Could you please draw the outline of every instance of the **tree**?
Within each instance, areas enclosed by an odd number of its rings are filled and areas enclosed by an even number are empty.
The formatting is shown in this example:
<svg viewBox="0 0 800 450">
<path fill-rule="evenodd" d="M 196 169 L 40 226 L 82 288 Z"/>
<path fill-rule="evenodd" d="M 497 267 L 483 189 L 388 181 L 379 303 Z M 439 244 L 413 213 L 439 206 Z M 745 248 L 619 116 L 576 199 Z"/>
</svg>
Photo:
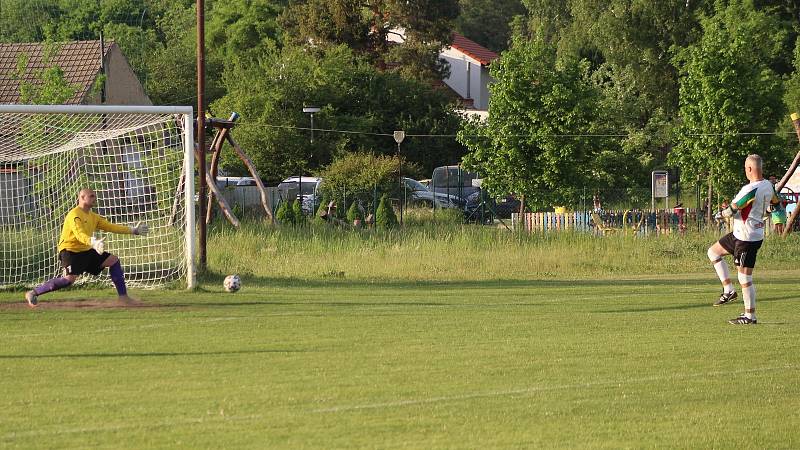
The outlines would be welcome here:
<svg viewBox="0 0 800 450">
<path fill-rule="evenodd" d="M 458 0 L 370 0 L 366 1 L 348 0 L 300 0 L 288 7 L 282 18 L 283 28 L 295 44 L 315 48 L 322 48 L 344 44 L 358 53 L 367 56 L 369 61 L 380 69 L 399 72 L 410 78 L 422 80 L 442 79 L 448 70 L 446 64 L 437 56 L 442 47 L 451 42 L 452 22 L 459 14 Z M 394 34 L 396 44 L 391 44 L 387 38 Z M 398 35 L 398 30 L 404 30 L 403 36 Z"/>
<path fill-rule="evenodd" d="M 511 23 L 516 17 L 524 14 L 526 10 L 520 0 L 460 0 L 460 14 L 454 22 L 455 29 L 463 35 L 495 52 L 500 52 L 508 48 L 511 36 Z"/>
<path fill-rule="evenodd" d="M 396 74 L 380 72 L 345 46 L 327 48 L 318 53 L 294 46 L 271 50 L 257 60 L 240 59 L 232 62 L 225 75 L 226 96 L 211 105 L 213 110 L 223 116 L 232 111 L 239 112 L 243 119 L 234 131 L 239 143 L 251 157 L 264 178 L 276 181 L 300 171 L 313 171 L 329 164 L 335 157 L 350 152 L 382 154 L 394 154 L 397 149 L 390 133 L 395 130 L 405 130 L 410 134 L 455 134 L 459 121 L 449 98 L 427 84 L 405 79 Z M 409 138 L 403 143 L 402 154 L 409 161 L 422 163 L 427 171 L 445 162 L 458 161 L 463 153 L 463 146 L 447 139 L 429 140 Z M 314 116 L 317 129 L 312 146 L 309 131 L 296 129 L 309 127 L 309 117 L 302 112 L 303 105 L 318 105 L 322 110 Z M 234 157 L 222 160 L 227 169 L 242 170 Z M 356 133 L 321 132 L 319 128 L 362 132 Z"/>
<path fill-rule="evenodd" d="M 755 10 L 749 1 L 732 0 L 728 6 L 718 3 L 713 15 L 702 19 L 703 35 L 698 42 L 679 51 L 674 60 L 681 69 L 680 90 L 680 124 L 677 130 L 676 146 L 669 156 L 670 162 L 678 166 L 692 180 L 704 178 L 713 189 L 728 196 L 733 194 L 742 177 L 742 164 L 747 154 L 760 153 L 765 159 L 767 173 L 773 171 L 776 159 L 785 161 L 788 157 L 775 136 L 742 134 L 749 132 L 772 132 L 785 114 L 782 100 L 783 88 L 780 77 L 770 68 L 770 64 L 780 53 L 783 38 L 780 28 L 773 17 Z"/>
<path fill-rule="evenodd" d="M 381 198 L 376 213 L 376 227 L 383 229 L 388 229 L 396 227 L 398 223 L 397 217 L 392 206 L 388 196 L 384 194 Z"/>
<path fill-rule="evenodd" d="M 492 65 L 491 73 L 497 82 L 491 86 L 490 114 L 486 124 L 475 121 L 467 122 L 459 133 L 458 139 L 470 149 L 464 160 L 465 164 L 483 177 L 485 185 L 493 194 L 517 193 L 525 195 L 528 203 L 535 208 L 578 203 L 583 187 L 594 185 L 595 158 L 600 145 L 600 141 L 574 135 L 592 132 L 598 105 L 597 92 L 587 78 L 588 63 L 573 58 L 557 61 L 555 47 L 540 38 L 516 41 L 502 59 Z"/>
</svg>

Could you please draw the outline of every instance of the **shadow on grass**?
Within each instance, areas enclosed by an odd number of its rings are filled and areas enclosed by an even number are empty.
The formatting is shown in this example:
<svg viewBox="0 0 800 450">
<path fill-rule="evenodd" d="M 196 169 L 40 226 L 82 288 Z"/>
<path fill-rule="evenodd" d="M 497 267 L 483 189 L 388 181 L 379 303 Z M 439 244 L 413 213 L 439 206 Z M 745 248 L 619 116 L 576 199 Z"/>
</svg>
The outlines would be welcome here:
<svg viewBox="0 0 800 450">
<path fill-rule="evenodd" d="M 146 357 L 149 358 L 189 356 L 214 356 L 237 355 L 269 354 L 272 353 L 308 353 L 313 351 L 305 350 L 275 349 L 264 349 L 260 350 L 244 350 L 228 351 L 206 352 L 150 352 L 138 353 L 134 352 L 124 353 L 96 353 L 74 354 L 23 355 L 0 355 L 0 360 L 7 359 L 44 359 L 67 358 L 127 358 L 131 357 L 142 358 Z"/>
<path fill-rule="evenodd" d="M 336 278 L 322 279 L 285 278 L 242 275 L 243 285 L 247 288 L 340 288 L 373 290 L 377 288 L 415 288 L 424 289 L 435 288 L 458 289 L 488 289 L 551 288 L 577 288 L 597 287 L 644 288 L 650 290 L 659 287 L 673 288 L 689 285 L 707 285 L 716 289 L 718 283 L 712 274 L 706 279 L 697 279 L 687 280 L 677 276 L 673 278 L 639 278 L 627 279 L 623 277 L 611 279 L 533 279 L 529 280 L 511 279 L 471 280 L 452 280 L 448 281 L 434 280 L 352 280 Z M 204 292 L 218 292 L 214 290 L 205 289 L 201 285 L 221 285 L 225 276 L 213 274 L 205 274 L 200 281 L 201 286 L 197 291 Z M 771 285 L 796 285 L 796 279 L 772 279 L 762 282 Z"/>
<path fill-rule="evenodd" d="M 608 313 L 612 314 L 627 313 L 655 312 L 662 311 L 669 311 L 690 309 L 699 308 L 711 308 L 711 303 L 682 304 L 656 307 L 636 308 L 631 308 L 607 310 L 599 310 L 594 312 L 599 313 Z M 758 298 L 757 303 L 765 302 L 784 301 L 797 299 L 797 296 L 786 296 L 778 297 L 771 296 L 762 299 Z M 720 308 L 731 309 L 732 313 L 738 311 L 734 305 L 730 305 L 735 307 L 724 306 Z M 739 301 L 737 305 L 741 306 Z"/>
</svg>

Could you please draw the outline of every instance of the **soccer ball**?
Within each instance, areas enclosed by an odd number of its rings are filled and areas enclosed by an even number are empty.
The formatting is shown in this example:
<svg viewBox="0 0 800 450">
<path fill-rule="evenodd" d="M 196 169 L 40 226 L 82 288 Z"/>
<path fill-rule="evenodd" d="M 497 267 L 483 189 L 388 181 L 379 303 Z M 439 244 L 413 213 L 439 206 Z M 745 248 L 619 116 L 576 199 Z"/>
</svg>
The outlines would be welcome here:
<svg viewBox="0 0 800 450">
<path fill-rule="evenodd" d="M 239 276 L 234 274 L 235 275 L 228 275 L 224 280 L 223 285 L 225 290 L 230 293 L 237 292 L 241 287 L 241 281 Z"/>
</svg>

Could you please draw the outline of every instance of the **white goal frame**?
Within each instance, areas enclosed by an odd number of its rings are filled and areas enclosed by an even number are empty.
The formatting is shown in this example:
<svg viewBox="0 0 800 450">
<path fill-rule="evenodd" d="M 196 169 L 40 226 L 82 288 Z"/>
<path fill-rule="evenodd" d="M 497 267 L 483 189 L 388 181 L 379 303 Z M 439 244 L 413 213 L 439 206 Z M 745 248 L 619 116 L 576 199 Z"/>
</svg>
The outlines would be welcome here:
<svg viewBox="0 0 800 450">
<path fill-rule="evenodd" d="M 195 261 L 196 245 L 194 191 L 194 150 L 195 146 L 193 110 L 192 106 L 128 106 L 94 105 L 4 105 L 0 104 L 0 113 L 37 114 L 70 114 L 74 115 L 85 114 L 160 114 L 181 115 L 183 122 L 183 144 L 184 150 L 183 169 L 186 179 L 184 183 L 185 223 L 185 246 L 186 286 L 188 290 L 196 287 L 196 272 Z"/>
</svg>

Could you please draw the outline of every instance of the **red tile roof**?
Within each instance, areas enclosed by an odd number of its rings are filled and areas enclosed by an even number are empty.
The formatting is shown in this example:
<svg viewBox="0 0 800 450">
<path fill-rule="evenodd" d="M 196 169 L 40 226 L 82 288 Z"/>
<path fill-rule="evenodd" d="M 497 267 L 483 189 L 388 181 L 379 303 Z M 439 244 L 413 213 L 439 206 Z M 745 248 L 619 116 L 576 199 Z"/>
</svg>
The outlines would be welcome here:
<svg viewBox="0 0 800 450">
<path fill-rule="evenodd" d="M 80 104 L 91 88 L 100 70 L 100 40 L 58 43 L 57 52 L 47 66 L 43 61 L 44 44 L 40 43 L 22 43 L 0 44 L 0 104 L 14 104 L 19 102 L 20 88 L 20 80 L 16 76 L 17 67 L 20 56 L 24 54 L 28 57 L 27 71 L 21 79 L 35 84 L 38 80 L 35 75 L 39 70 L 58 65 L 63 70 L 65 78 L 68 83 L 76 85 L 77 89 L 76 94 L 65 104 Z M 104 55 L 115 44 L 111 42 L 106 42 Z"/>
<path fill-rule="evenodd" d="M 480 62 L 481 65 L 486 66 L 500 57 L 496 53 L 467 38 L 460 34 L 454 32 L 451 47 L 460 51 Z"/>
</svg>

